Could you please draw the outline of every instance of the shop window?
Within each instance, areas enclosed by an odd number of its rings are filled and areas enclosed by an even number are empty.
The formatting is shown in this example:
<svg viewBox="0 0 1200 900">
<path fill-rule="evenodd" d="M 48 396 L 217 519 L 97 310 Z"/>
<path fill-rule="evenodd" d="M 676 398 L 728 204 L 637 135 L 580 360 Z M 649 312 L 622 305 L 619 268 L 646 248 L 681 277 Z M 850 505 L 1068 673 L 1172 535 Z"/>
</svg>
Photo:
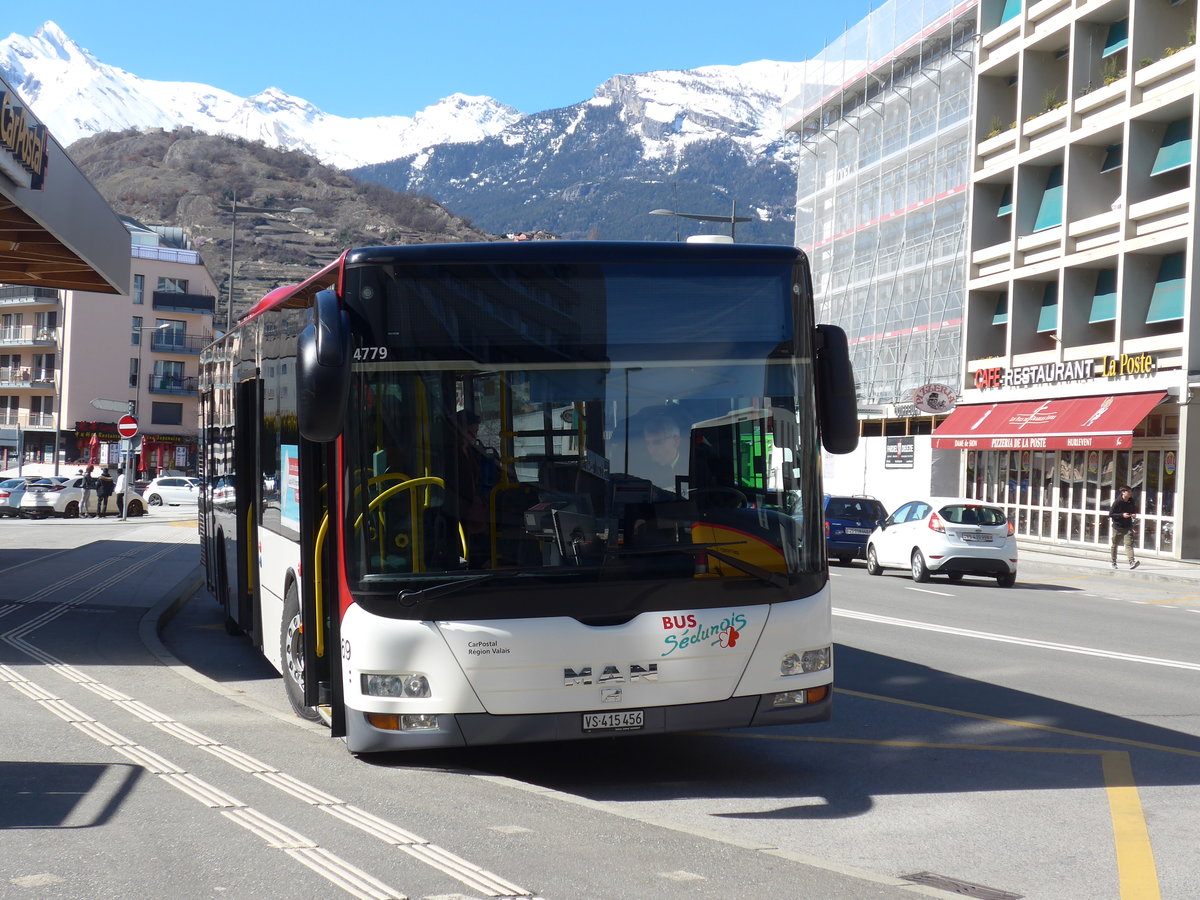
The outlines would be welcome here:
<svg viewBox="0 0 1200 900">
<path fill-rule="evenodd" d="M 1118 170 L 1122 167 L 1123 144 L 1119 143 L 1106 147 L 1105 156 L 1100 168 L 1100 173 L 1106 173 Z"/>
<path fill-rule="evenodd" d="M 1128 19 L 1123 19 L 1109 24 L 1101 57 L 1106 58 L 1128 47 Z"/>
<path fill-rule="evenodd" d="M 1051 168 L 1048 173 L 1046 184 L 1033 228 L 1034 232 L 1061 225 L 1062 221 L 1063 191 L 1063 167 L 1059 165 Z"/>
<path fill-rule="evenodd" d="M 1098 272 L 1095 290 L 1088 322 L 1092 324 L 1115 321 L 1116 317 L 1117 288 L 1117 269 L 1105 269 Z"/>
<path fill-rule="evenodd" d="M 1057 329 L 1058 319 L 1058 285 L 1054 282 L 1048 282 L 1044 288 L 1041 308 L 1039 314 L 1037 328 L 1038 333 L 1052 332 Z"/>
<path fill-rule="evenodd" d="M 1003 189 L 999 206 L 997 212 L 997 217 L 1001 217 L 1011 215 L 1013 211 L 1012 184 L 1006 184 Z"/>
<path fill-rule="evenodd" d="M 1191 117 L 1168 123 L 1162 142 L 1151 170 L 1151 175 L 1157 175 L 1189 166 L 1191 158 L 1192 136 Z"/>
<path fill-rule="evenodd" d="M 1181 320 L 1184 314 L 1185 254 L 1177 253 L 1166 256 L 1161 261 L 1146 319 L 1146 324 Z"/>
</svg>

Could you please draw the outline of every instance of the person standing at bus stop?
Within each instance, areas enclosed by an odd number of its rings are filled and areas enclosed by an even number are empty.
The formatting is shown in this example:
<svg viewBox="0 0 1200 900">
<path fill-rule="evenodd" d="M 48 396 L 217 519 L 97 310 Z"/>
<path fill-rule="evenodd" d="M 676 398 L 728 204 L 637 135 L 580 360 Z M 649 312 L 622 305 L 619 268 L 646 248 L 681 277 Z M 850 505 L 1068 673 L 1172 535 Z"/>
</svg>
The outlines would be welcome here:
<svg viewBox="0 0 1200 900">
<path fill-rule="evenodd" d="M 1134 534 L 1137 518 L 1137 509 L 1130 486 L 1120 486 L 1119 497 L 1110 508 L 1109 515 L 1111 522 L 1110 547 L 1112 568 L 1117 568 L 1118 545 L 1124 543 L 1129 569 L 1136 569 L 1141 564 L 1134 556 Z"/>
</svg>

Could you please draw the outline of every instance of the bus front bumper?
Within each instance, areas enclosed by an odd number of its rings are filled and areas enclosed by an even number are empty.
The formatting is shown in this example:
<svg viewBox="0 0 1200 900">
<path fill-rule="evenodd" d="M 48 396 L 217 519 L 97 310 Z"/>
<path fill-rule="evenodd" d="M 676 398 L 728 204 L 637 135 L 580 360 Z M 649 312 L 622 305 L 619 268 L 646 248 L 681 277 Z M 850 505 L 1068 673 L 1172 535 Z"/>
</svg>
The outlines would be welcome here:
<svg viewBox="0 0 1200 900">
<path fill-rule="evenodd" d="M 346 747 L 353 753 L 383 752 L 435 748 L 603 738 L 827 721 L 832 717 L 832 685 L 823 700 L 802 705 L 775 706 L 775 694 L 732 698 L 725 701 L 643 709 L 643 725 L 637 729 L 584 731 L 584 712 L 517 715 L 493 715 L 484 713 L 438 715 L 436 727 L 417 730 L 395 730 L 376 727 L 369 722 L 367 713 L 347 709 Z"/>
</svg>

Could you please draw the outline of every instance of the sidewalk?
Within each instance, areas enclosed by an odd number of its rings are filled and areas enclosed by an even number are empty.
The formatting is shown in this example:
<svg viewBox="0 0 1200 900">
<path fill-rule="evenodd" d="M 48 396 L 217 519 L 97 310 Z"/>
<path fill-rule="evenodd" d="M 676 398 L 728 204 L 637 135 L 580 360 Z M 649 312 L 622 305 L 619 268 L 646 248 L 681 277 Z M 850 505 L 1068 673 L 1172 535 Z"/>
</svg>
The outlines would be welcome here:
<svg viewBox="0 0 1200 900">
<path fill-rule="evenodd" d="M 1093 575 L 1107 575 L 1114 578 L 1193 583 L 1200 591 L 1200 560 L 1181 560 L 1140 554 L 1135 550 L 1135 558 L 1141 563 L 1136 570 L 1129 571 L 1123 549 L 1118 554 L 1118 569 L 1112 569 L 1109 548 L 1065 544 L 1061 545 L 1019 539 L 1018 580 L 1022 571 L 1036 571 L 1042 573 L 1049 569 L 1068 569 L 1084 570 Z"/>
</svg>

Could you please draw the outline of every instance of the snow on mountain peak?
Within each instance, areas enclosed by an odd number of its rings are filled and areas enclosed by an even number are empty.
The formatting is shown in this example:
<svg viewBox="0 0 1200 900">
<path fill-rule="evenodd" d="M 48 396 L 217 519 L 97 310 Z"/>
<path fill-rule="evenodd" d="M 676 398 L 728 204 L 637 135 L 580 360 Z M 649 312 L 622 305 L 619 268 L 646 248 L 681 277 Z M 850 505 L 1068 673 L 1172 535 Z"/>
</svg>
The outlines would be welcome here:
<svg viewBox="0 0 1200 900">
<path fill-rule="evenodd" d="M 246 99 L 205 84 L 146 80 L 101 62 L 69 38 L 54 21 L 48 21 L 30 38 L 12 34 L 0 43 L 0 71 L 64 145 L 96 132 L 189 126 L 198 131 L 262 141 L 269 146 L 302 150 L 333 166 L 352 168 L 418 154 L 436 145 L 476 142 L 498 135 L 508 145 L 526 139 L 517 135 L 521 121 L 548 116 L 545 112 L 529 116 L 490 97 L 454 93 L 409 116 L 397 115 L 356 118 L 337 117 L 273 85 Z M 807 64 L 764 60 L 737 66 L 711 66 L 690 70 L 613 76 L 596 90 L 594 97 L 570 108 L 577 111 L 614 104 L 641 138 L 646 157 L 662 157 L 715 135 L 725 135 L 757 153 L 779 141 L 782 132 L 779 111 L 783 99 L 797 92 L 804 81 Z"/>
<path fill-rule="evenodd" d="M 354 119 L 329 115 L 305 100 L 272 86 L 246 99 L 204 84 L 144 80 L 116 67 L 105 65 L 69 38 L 55 22 L 47 21 L 29 38 L 13 33 L 0 42 L 0 71 L 64 146 L 93 133 L 128 129 L 193 127 L 198 131 L 260 140 L 270 146 L 303 150 L 329 164 L 345 168 L 389 160 L 435 144 L 479 140 L 495 134 L 520 117 L 520 112 L 491 98 L 454 94 L 411 116 L 388 116 Z"/>
</svg>

